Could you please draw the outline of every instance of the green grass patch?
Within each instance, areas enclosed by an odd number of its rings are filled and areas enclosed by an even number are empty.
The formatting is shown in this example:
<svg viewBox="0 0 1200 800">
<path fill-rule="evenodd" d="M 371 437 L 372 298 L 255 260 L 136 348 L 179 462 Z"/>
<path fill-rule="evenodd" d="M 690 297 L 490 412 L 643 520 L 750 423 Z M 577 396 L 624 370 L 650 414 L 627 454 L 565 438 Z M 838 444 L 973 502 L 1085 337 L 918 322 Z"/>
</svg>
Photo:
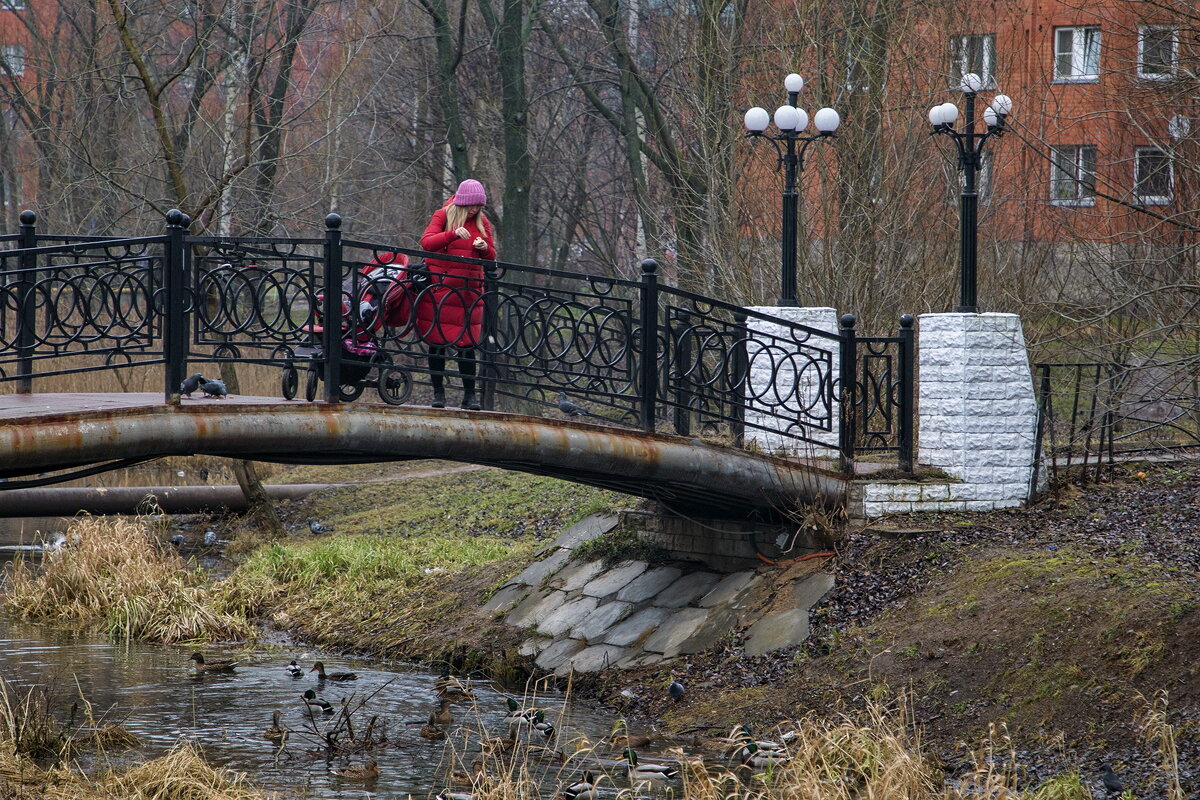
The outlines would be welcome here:
<svg viewBox="0 0 1200 800">
<path fill-rule="evenodd" d="M 358 596 L 365 602 L 376 592 L 442 580 L 465 568 L 479 566 L 510 558 L 531 556 L 538 543 L 531 538 L 516 541 L 495 537 L 454 538 L 435 533 L 405 537 L 343 536 L 294 544 L 273 544 L 254 553 L 221 584 L 222 608 L 253 614 L 286 596 L 301 594 L 321 601 Z"/>
<path fill-rule="evenodd" d="M 630 502 L 624 495 L 556 479 L 497 469 L 488 469 L 377 483 L 366 483 L 325 492 L 302 502 L 303 514 L 331 523 L 338 534 L 382 534 L 404 536 L 432 534 L 447 537 L 503 536 L 511 539 L 528 535 L 557 536 L 562 529 L 588 514 L 608 511 Z"/>
<path fill-rule="evenodd" d="M 582 562 L 602 560 L 606 567 L 611 567 L 623 561 L 632 560 L 640 560 L 652 564 L 661 562 L 670 557 L 668 551 L 643 539 L 636 531 L 626 526 L 622 525 L 609 532 L 585 542 L 574 548 L 571 554 L 571 560 Z"/>
</svg>

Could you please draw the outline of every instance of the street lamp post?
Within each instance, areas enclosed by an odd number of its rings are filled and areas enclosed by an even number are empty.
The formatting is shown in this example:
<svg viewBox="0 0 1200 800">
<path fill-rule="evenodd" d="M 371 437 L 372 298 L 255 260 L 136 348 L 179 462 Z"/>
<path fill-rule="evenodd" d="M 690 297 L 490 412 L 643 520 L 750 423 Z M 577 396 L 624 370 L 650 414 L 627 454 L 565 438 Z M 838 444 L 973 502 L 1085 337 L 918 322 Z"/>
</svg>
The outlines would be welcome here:
<svg viewBox="0 0 1200 800">
<path fill-rule="evenodd" d="M 782 237 L 781 296 L 778 301 L 778 306 L 797 306 L 796 260 L 798 225 L 798 193 L 796 187 L 797 176 L 803 169 L 805 151 L 812 141 L 832 137 L 840 124 L 840 117 L 833 108 L 822 108 L 813 115 L 813 124 L 817 130 L 817 134 L 803 135 L 810 121 L 807 112 L 797 106 L 798 96 L 804 85 L 802 77 L 792 72 L 783 80 L 788 97 L 787 104 L 779 107 L 772 116 L 779 133 L 771 134 L 765 132 L 772 118 L 764 108 L 754 107 L 746 111 L 744 120 L 748 138 L 755 140 L 760 138 L 768 140 L 776 150 L 777 158 L 776 169 L 783 168 L 785 177 L 782 195 Z"/>
<path fill-rule="evenodd" d="M 975 99 L 984 82 L 978 74 L 969 73 L 963 76 L 960 86 L 965 102 L 963 131 L 957 131 L 953 127 L 958 115 L 958 106 L 949 102 L 931 108 L 927 117 L 933 128 L 932 133 L 952 137 L 959 155 L 957 167 L 963 174 L 962 188 L 960 199 L 960 302 L 956 312 L 978 313 L 977 294 L 977 215 L 978 199 L 976 173 L 982 169 L 984 144 L 990 138 L 1003 136 L 1005 122 L 1012 109 L 1012 100 L 1005 94 L 996 95 L 989 107 L 984 110 L 983 118 L 988 130 L 976 133 Z"/>
</svg>

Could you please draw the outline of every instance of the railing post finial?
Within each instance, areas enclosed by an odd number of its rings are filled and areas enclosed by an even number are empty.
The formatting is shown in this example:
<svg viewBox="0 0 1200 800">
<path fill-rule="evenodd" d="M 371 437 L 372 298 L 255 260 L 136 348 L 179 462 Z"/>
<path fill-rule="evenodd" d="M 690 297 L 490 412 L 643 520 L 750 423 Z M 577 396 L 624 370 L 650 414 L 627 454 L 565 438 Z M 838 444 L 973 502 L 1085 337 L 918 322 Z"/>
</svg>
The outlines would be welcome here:
<svg viewBox="0 0 1200 800">
<path fill-rule="evenodd" d="M 166 222 L 169 227 L 182 227 L 187 216 L 181 210 L 174 208 L 166 213 Z"/>
<path fill-rule="evenodd" d="M 21 212 L 19 216 L 19 221 L 22 226 L 31 227 L 37 224 L 37 215 L 33 210 L 27 209 Z"/>
<path fill-rule="evenodd" d="M 331 213 L 326 216 L 325 221 L 326 228 L 330 230 L 339 230 L 342 225 L 342 217 L 336 213 Z"/>
<path fill-rule="evenodd" d="M 641 269 L 643 274 L 646 275 L 657 273 L 659 266 L 657 261 L 651 258 L 647 258 L 640 263 Z"/>
</svg>

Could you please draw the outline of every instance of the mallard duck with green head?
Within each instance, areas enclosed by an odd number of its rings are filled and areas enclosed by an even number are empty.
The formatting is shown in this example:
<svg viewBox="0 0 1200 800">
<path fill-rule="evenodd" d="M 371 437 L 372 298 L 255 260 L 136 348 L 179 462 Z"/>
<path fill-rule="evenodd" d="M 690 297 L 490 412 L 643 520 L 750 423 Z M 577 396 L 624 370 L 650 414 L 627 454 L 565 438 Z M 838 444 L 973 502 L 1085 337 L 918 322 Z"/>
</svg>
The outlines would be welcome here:
<svg viewBox="0 0 1200 800">
<path fill-rule="evenodd" d="M 302 698 L 309 710 L 315 712 L 330 714 L 334 713 L 334 708 L 329 702 L 317 697 L 316 692 L 310 688 L 303 693 Z"/>
<path fill-rule="evenodd" d="M 762 751 L 754 741 L 744 747 L 740 757 L 742 765 L 757 769 L 766 768 L 786 763 L 789 759 L 788 753 L 781 751 Z"/>
<path fill-rule="evenodd" d="M 586 770 L 579 781 L 564 788 L 560 795 L 560 800 L 596 800 L 597 794 L 597 784 L 602 776 L 598 777 L 590 770 Z"/>
<path fill-rule="evenodd" d="M 533 708 L 522 708 L 514 698 L 506 698 L 506 703 L 508 708 L 508 712 L 505 717 L 505 721 L 510 731 L 519 730 L 532 726 L 538 710 Z"/>
</svg>

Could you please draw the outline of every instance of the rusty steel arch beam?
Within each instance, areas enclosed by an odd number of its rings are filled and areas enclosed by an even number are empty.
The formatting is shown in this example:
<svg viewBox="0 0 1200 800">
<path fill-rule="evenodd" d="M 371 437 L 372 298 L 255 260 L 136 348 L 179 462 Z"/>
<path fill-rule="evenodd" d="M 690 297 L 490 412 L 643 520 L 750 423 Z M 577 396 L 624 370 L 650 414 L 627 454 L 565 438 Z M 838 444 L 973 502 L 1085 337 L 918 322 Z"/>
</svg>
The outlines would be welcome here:
<svg viewBox="0 0 1200 800">
<path fill-rule="evenodd" d="M 795 460 L 778 458 L 687 438 L 501 413 L 473 413 L 412 407 L 311 403 L 227 403 L 216 405 L 153 406 L 9 418 L 0 429 L 0 477 L 28 475 L 111 460 L 199 454 L 285 463 L 354 463 L 430 458 L 497 466 L 607 488 L 655 500 L 678 513 L 720 517 L 773 516 L 804 504 L 843 505 L 848 482 L 841 474 Z"/>
</svg>

